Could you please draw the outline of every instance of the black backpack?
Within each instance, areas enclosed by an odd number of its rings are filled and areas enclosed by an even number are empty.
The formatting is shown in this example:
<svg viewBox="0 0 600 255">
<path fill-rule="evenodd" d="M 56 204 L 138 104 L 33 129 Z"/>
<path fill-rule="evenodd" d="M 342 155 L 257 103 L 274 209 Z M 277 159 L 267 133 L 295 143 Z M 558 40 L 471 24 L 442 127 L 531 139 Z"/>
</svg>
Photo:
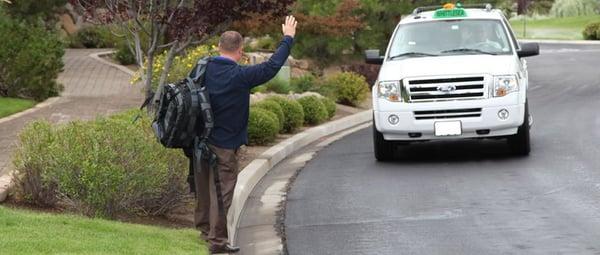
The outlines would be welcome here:
<svg viewBox="0 0 600 255">
<path fill-rule="evenodd" d="M 168 148 L 191 148 L 198 139 L 203 140 L 207 139 L 214 125 L 214 120 L 208 92 L 204 82 L 205 78 L 206 66 L 212 60 L 208 57 L 199 60 L 195 67 L 193 68 L 188 77 L 176 83 L 164 85 L 159 98 L 160 99 L 152 126 L 155 134 L 161 144 Z"/>
</svg>

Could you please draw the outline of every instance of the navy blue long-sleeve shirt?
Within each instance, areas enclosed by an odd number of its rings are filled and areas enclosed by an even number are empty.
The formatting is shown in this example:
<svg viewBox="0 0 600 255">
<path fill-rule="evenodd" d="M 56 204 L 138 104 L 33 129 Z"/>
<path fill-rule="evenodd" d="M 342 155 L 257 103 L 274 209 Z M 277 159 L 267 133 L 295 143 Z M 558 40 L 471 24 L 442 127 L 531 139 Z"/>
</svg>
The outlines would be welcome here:
<svg viewBox="0 0 600 255">
<path fill-rule="evenodd" d="M 222 57 L 215 57 L 207 64 L 205 83 L 208 89 L 210 97 L 212 109 L 215 117 L 215 125 L 209 138 L 209 143 L 221 148 L 230 149 L 236 149 L 242 145 L 247 143 L 247 129 L 249 113 L 250 90 L 255 87 L 264 83 L 272 79 L 279 71 L 284 64 L 288 57 L 293 43 L 293 38 L 289 36 L 285 36 L 272 56 L 265 62 L 257 65 L 244 67 L 239 65 L 234 61 L 230 59 Z"/>
</svg>

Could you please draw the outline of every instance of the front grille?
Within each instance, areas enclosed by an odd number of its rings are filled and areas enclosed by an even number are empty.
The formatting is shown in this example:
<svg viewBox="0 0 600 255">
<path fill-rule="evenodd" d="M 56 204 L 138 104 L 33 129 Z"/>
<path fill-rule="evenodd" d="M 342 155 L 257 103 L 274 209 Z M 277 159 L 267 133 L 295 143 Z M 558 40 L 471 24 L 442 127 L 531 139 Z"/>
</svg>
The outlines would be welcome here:
<svg viewBox="0 0 600 255">
<path fill-rule="evenodd" d="M 463 118 L 480 117 L 482 109 L 480 108 L 467 108 L 469 109 L 464 109 L 442 110 L 418 111 L 413 112 L 416 120 L 440 119 Z"/>
<path fill-rule="evenodd" d="M 485 98 L 486 94 L 485 84 L 485 80 L 483 76 L 474 76 L 472 77 L 442 78 L 428 79 L 412 79 L 407 81 L 407 91 L 409 95 L 409 102 L 426 102 L 448 100 L 459 100 L 480 99 Z"/>
</svg>

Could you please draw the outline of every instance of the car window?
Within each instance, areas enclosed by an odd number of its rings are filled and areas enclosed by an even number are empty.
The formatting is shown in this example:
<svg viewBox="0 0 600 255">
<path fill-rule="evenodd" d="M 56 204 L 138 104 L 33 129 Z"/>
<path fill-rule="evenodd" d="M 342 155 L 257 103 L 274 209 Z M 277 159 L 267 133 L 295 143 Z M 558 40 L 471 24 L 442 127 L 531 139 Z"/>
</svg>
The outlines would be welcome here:
<svg viewBox="0 0 600 255">
<path fill-rule="evenodd" d="M 433 21 L 405 24 L 399 26 L 390 47 L 389 57 L 399 56 L 419 56 L 413 53 L 421 53 L 429 55 L 482 54 L 512 54 L 512 47 L 510 46 L 509 39 L 502 23 L 498 20 L 486 20 L 467 19 L 463 20 L 453 20 Z"/>
</svg>

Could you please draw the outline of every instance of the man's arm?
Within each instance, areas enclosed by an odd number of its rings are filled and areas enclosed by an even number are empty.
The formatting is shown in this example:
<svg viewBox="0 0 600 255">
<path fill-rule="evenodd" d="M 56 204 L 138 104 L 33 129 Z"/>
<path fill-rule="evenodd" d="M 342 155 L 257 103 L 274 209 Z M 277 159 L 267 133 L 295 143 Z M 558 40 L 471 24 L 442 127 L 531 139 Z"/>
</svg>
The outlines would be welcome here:
<svg viewBox="0 0 600 255">
<path fill-rule="evenodd" d="M 265 62 L 260 64 L 244 68 L 242 71 L 242 76 L 246 83 L 250 89 L 271 80 L 279 71 L 289 57 L 295 33 L 297 22 L 293 16 L 287 16 L 285 24 L 282 24 L 282 28 L 284 35 L 284 37 L 274 54 Z"/>
</svg>

